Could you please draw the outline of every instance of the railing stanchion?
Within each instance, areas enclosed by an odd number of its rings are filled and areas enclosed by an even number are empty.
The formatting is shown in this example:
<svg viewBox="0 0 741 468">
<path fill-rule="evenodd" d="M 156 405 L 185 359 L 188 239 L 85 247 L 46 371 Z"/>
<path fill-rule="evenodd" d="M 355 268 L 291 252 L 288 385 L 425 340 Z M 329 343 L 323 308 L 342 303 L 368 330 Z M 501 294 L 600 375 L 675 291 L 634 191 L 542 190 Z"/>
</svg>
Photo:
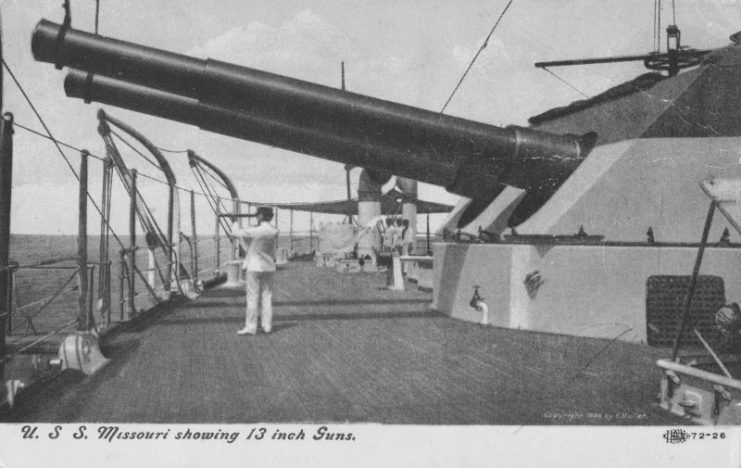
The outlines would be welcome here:
<svg viewBox="0 0 741 468">
<path fill-rule="evenodd" d="M 706 247 L 710 229 L 716 208 L 716 202 L 714 199 L 710 204 L 707 214 L 700 243 L 696 257 L 690 282 L 684 302 L 683 312 L 681 316 L 673 342 L 672 351 L 672 361 L 676 361 L 683 334 L 690 317 L 692 301 L 697 281 L 700 274 L 700 270 L 704 253 Z"/>
<path fill-rule="evenodd" d="M 111 289 L 111 261 L 107 261 L 104 265 L 105 271 L 106 271 L 105 276 L 106 280 L 103 287 L 105 287 L 105 304 L 104 304 L 106 312 L 106 325 L 111 325 L 112 294 Z"/>
<path fill-rule="evenodd" d="M 313 225 L 314 227 L 313 218 L 313 211 L 310 211 L 309 241 L 310 244 L 309 249 L 310 252 L 314 251 L 313 246 L 313 232 L 314 234 Z"/>
<path fill-rule="evenodd" d="M 232 232 L 232 238 L 230 239 L 232 247 L 231 253 L 229 256 L 229 261 L 233 261 L 239 259 L 239 241 L 236 236 Z M 242 210 L 241 203 L 239 202 L 239 198 L 232 197 L 232 213 L 239 215 Z M 239 223 L 239 227 L 242 227 L 241 222 L 242 218 L 237 218 L 237 222 Z"/>
<path fill-rule="evenodd" d="M 426 215 L 426 251 L 428 256 L 432 255 L 432 253 L 430 245 L 430 215 L 429 210 Z"/>
<path fill-rule="evenodd" d="M 6 315 L 7 323 L 7 334 L 9 337 L 12 333 L 13 306 L 15 299 L 14 293 L 16 284 L 15 283 L 16 279 L 15 274 L 15 268 L 11 268 L 8 272 L 7 305 L 7 317 Z"/>
<path fill-rule="evenodd" d="M 219 274 L 220 272 L 219 268 L 220 264 L 220 235 L 219 228 L 220 224 L 219 211 L 218 206 L 216 210 L 215 223 L 215 234 L 214 238 L 215 246 L 215 274 Z"/>
<path fill-rule="evenodd" d="M 179 279 L 179 255 L 176 255 L 176 248 L 179 248 L 179 238 L 177 245 L 174 242 L 174 227 L 175 209 L 174 205 L 175 195 L 175 189 L 171 184 L 169 187 L 168 205 L 167 238 L 168 249 L 167 262 L 168 262 L 165 274 L 165 279 L 163 288 L 166 293 L 171 290 L 172 280 L 174 275 L 176 281 Z M 173 272 L 177 273 L 173 275 Z"/>
<path fill-rule="evenodd" d="M 103 175 L 101 205 L 100 239 L 99 244 L 99 260 L 101 265 L 108 264 L 107 268 L 101 267 L 99 271 L 98 284 L 98 298 L 103 301 L 102 310 L 106 311 L 108 325 L 110 324 L 111 308 L 112 308 L 110 295 L 111 285 L 111 273 L 109 253 L 109 230 L 108 221 L 110 217 L 111 195 L 111 188 L 113 164 L 111 158 L 107 157 L 103 162 Z"/>
<path fill-rule="evenodd" d="M 194 284 L 198 284 L 198 242 L 196 226 L 195 195 L 193 189 L 190 192 L 190 207 L 191 229 L 191 244 L 192 248 L 191 253 L 191 270 Z"/>
<path fill-rule="evenodd" d="M 157 269 L 155 255 L 155 250 L 152 248 L 147 248 L 147 254 L 148 266 L 147 271 L 146 280 L 150 287 L 154 290 L 156 289 L 156 283 Z M 170 264 L 166 266 L 170 269 Z M 164 290 L 164 283 L 163 288 Z"/>
<path fill-rule="evenodd" d="M 87 329 L 89 330 L 95 327 L 94 309 L 94 301 L 95 265 L 91 265 L 88 270 L 88 296 L 87 319 Z"/>
<path fill-rule="evenodd" d="M 78 221 L 78 239 L 77 243 L 78 247 L 77 262 L 78 288 L 78 307 L 77 330 L 82 331 L 88 331 L 90 324 L 88 320 L 88 286 L 89 284 L 87 262 L 87 202 L 88 180 L 88 160 L 89 152 L 86 150 L 82 150 L 79 176 Z"/>
<path fill-rule="evenodd" d="M 128 253 L 129 256 L 128 281 L 129 288 L 128 293 L 128 302 L 129 318 L 136 316 L 135 297 L 135 293 L 136 250 L 136 224 L 137 202 L 137 169 L 132 169 L 130 173 L 131 177 L 130 200 L 129 234 L 130 238 L 130 249 Z"/>
<path fill-rule="evenodd" d="M 125 298 L 126 264 L 126 250 L 122 249 L 120 252 L 120 264 L 119 287 L 119 295 L 120 317 L 119 321 L 124 321 L 125 308 L 124 306 L 126 301 Z"/>
<path fill-rule="evenodd" d="M 10 235 L 11 209 L 12 166 L 13 158 L 13 115 L 5 112 L 2 119 L 2 125 L 0 129 L 0 296 L 0 343 L 0 362 L 4 362 L 6 351 L 6 322 L 9 318 L 11 310 L 8 292 L 8 280 L 10 276 L 8 268 Z M 0 364 L 0 381 L 4 380 L 4 364 Z"/>
</svg>

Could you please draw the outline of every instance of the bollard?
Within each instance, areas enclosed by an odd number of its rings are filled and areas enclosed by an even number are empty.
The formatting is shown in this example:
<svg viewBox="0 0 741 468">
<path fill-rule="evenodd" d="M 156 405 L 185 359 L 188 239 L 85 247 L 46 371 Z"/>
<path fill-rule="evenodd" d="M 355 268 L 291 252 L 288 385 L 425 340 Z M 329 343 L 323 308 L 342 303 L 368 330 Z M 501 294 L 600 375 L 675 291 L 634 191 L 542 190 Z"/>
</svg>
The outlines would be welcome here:
<svg viewBox="0 0 741 468">
<path fill-rule="evenodd" d="M 87 375 L 92 374 L 107 364 L 110 360 L 103 355 L 99 347 L 98 339 L 92 333 L 84 332 L 79 332 L 73 334 L 67 335 L 60 347 L 58 354 L 61 370 L 68 369 L 75 369 L 80 371 Z"/>
<path fill-rule="evenodd" d="M 243 262 L 240 260 L 234 260 L 226 263 L 226 270 L 227 278 L 225 283 L 219 286 L 219 289 L 243 289 L 245 285 L 240 279 L 241 267 Z"/>
</svg>

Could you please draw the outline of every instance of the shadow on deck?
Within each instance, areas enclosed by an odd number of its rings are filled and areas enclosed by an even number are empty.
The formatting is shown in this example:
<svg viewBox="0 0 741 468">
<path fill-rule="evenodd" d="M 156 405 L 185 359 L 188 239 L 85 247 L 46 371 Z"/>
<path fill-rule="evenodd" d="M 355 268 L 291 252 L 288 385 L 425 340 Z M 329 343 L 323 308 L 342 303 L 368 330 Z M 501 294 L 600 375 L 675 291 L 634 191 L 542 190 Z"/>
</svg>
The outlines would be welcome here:
<svg viewBox="0 0 741 468">
<path fill-rule="evenodd" d="M 410 424 L 674 424 L 682 422 L 654 407 L 660 374 L 653 363 L 666 352 L 635 344 L 502 329 L 458 321 L 428 310 L 431 295 L 419 291 L 393 292 L 380 289 L 386 278 L 367 274 L 344 275 L 298 262 L 276 274 L 274 333 L 252 337 L 235 335 L 244 317 L 244 295 L 239 291 L 209 291 L 194 302 L 167 307 L 122 328 L 103 344 L 103 351 L 113 362 L 91 378 L 67 370 L 51 385 L 22 397 L 10 415 L 10 421 L 60 422 L 221 423 L 282 422 L 372 422 Z"/>
</svg>

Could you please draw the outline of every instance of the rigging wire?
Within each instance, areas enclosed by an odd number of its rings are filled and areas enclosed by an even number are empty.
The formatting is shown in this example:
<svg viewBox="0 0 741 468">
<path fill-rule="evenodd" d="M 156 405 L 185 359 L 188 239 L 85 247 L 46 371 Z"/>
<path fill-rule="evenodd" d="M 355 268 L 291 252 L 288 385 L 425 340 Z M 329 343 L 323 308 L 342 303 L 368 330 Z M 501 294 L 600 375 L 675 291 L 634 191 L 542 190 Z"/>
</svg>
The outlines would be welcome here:
<svg viewBox="0 0 741 468">
<path fill-rule="evenodd" d="M 542 68 L 544 70 L 569 87 L 589 100 L 590 96 L 584 93 L 564 79 L 546 67 Z"/>
<path fill-rule="evenodd" d="M 492 36 L 495 30 L 512 3 L 514 0 L 509 0 L 509 1 L 494 24 L 482 45 L 476 53 L 469 64 L 439 113 L 444 113 L 447 107 L 471 69 L 477 59 L 483 50 L 488 46 L 488 42 Z"/>
<path fill-rule="evenodd" d="M 2 58 L 2 64 L 9 73 L 18 88 L 46 131 L 46 134 L 13 120 L 13 126 L 24 130 L 34 135 L 50 141 L 54 144 L 72 172 L 74 177 L 79 181 L 79 176 L 71 163 L 61 148 L 61 146 L 80 153 L 82 149 L 72 144 L 57 139 L 53 135 L 23 87 L 6 62 Z M 231 198 L 219 196 L 215 193 L 208 193 L 201 185 L 201 192 L 192 189 L 174 185 L 173 188 L 188 193 L 192 191 L 196 195 L 207 199 L 212 198 L 217 199 L 220 203 L 231 202 Z M 138 176 L 162 185 L 169 186 L 168 182 L 139 171 Z M 96 211 L 102 215 L 102 211 L 88 191 L 88 196 Z M 96 154 L 89 152 L 89 156 L 98 161 L 104 162 L 106 158 Z M 106 223 L 116 239 L 123 248 L 123 243 L 110 226 L 106 219 Z M 157 150 L 174 153 L 186 153 L 187 150 L 181 151 L 169 150 L 157 147 Z M 126 140 L 116 133 L 117 137 L 130 147 L 132 146 Z M 246 200 L 239 200 L 245 203 L 250 203 L 257 204 L 259 203 Z M 142 155 L 135 147 L 131 149 Z M 143 155 L 142 156 L 152 164 L 154 163 Z M 209 174 L 210 177 L 216 180 L 215 176 Z M 270 205 L 275 203 L 262 203 Z M 154 167 L 160 169 L 158 165 Z"/>
<path fill-rule="evenodd" d="M 140 223 L 145 231 L 156 236 L 158 245 L 163 249 L 164 253 L 170 257 L 174 254 L 174 250 L 158 223 L 140 190 L 138 185 L 134 194 L 137 201 L 136 208 L 136 215 L 139 219 Z M 131 179 L 124 176 L 128 171 L 117 147 L 110 128 L 108 128 L 109 132 L 103 137 L 107 152 L 113 161 L 116 172 L 122 184 L 127 191 L 131 193 L 133 186 Z M 153 257 L 155 268 L 163 284 L 167 282 L 155 257 Z M 151 245 L 149 250 L 154 250 Z"/>
<path fill-rule="evenodd" d="M 44 138 L 48 140 L 53 140 L 49 136 L 38 131 L 23 125 L 14 120 L 13 125 L 40 137 Z M 83 150 L 70 144 L 57 140 L 58 143 L 62 146 L 75 151 L 80 152 Z M 101 161 L 105 161 L 105 158 L 99 156 L 89 152 L 89 156 L 97 160 Z"/>
<path fill-rule="evenodd" d="M 218 224 L 224 231 L 229 237 L 231 229 L 227 222 L 226 222 L 224 218 L 218 218 Z M 215 215 L 216 214 L 222 213 L 225 211 L 220 211 L 220 207 L 214 203 L 211 199 L 207 198 L 208 203 Z M 196 180 L 203 190 L 204 188 L 200 181 Z"/>
<path fill-rule="evenodd" d="M 208 194 L 207 200 L 212 207 L 213 211 L 216 213 L 221 211 L 223 205 L 215 194 L 212 190 L 199 168 L 198 173 L 196 180 L 203 191 Z"/>
<path fill-rule="evenodd" d="M 219 199 L 221 201 L 231 201 L 231 198 L 222 197 L 208 193 L 196 191 L 191 188 L 187 188 L 176 185 L 172 188 L 185 192 L 193 191 L 195 195 L 206 198 L 214 197 Z M 48 140 L 53 140 L 49 136 L 42 133 L 31 128 L 21 124 L 14 120 L 12 124 L 30 133 Z M 138 172 L 138 176 L 159 184 L 169 186 L 168 182 L 142 172 Z M 57 141 L 60 145 L 78 152 L 82 151 L 80 148 L 65 142 L 58 140 Z M 89 153 L 91 157 L 99 161 L 104 162 L 105 158 L 95 154 Z M 132 147 L 129 143 L 117 133 L 116 136 L 124 142 L 127 146 Z M 131 149 L 140 154 L 135 148 Z M 210 177 L 215 178 L 213 175 L 209 174 Z M 156 149 L 158 149 L 162 151 L 161 147 Z M 155 166 L 159 170 L 159 166 Z M 152 165 L 151 160 L 148 160 Z M 114 133 L 116 131 L 110 130 Z"/>
<path fill-rule="evenodd" d="M 202 170 L 199 166 L 195 166 L 193 172 L 197 182 L 201 189 L 209 194 L 209 197 L 205 197 L 214 214 L 229 212 L 228 211 L 220 196 L 219 198 L 215 192 L 208 184 L 203 175 Z M 218 223 L 229 237 L 232 230 L 231 229 L 223 218 L 218 218 Z"/>
<path fill-rule="evenodd" d="M 55 140 L 47 135 L 21 124 L 14 120 L 13 125 L 40 137 L 48 140 L 55 141 L 60 145 L 81 153 L 82 149 L 71 144 L 59 140 Z M 166 185 L 170 185 L 165 181 L 142 172 L 139 172 L 137 176 L 145 178 L 159 184 Z M 107 159 L 93 153 L 88 153 L 92 158 L 102 162 L 103 162 Z M 177 186 L 177 185 L 173 187 L 181 191 L 188 192 L 193 189 Z M 202 192 L 194 191 L 194 194 L 201 197 L 207 197 L 208 195 Z M 229 199 L 223 198 L 226 200 L 231 200 Z"/>
<path fill-rule="evenodd" d="M 125 166 L 114 140 L 108 136 L 104 136 L 104 140 L 106 147 L 106 151 L 109 156 L 110 157 L 120 181 L 126 193 L 131 194 L 133 185 L 131 181 L 132 179 L 131 173 Z M 141 194 L 137 191 L 136 195 L 137 197 L 137 215 L 139 218 L 140 223 L 145 230 L 152 230 L 144 216 L 138 209 L 144 200 L 140 200 Z M 124 177 L 124 174 L 129 177 Z"/>
<path fill-rule="evenodd" d="M 34 113 L 48 134 L 48 139 L 53 142 L 56 147 L 77 180 L 80 180 L 79 176 L 63 151 L 59 143 L 53 135 L 28 95 L 23 87 L 8 65 L 3 58 L 2 63 L 19 89 Z M 108 219 L 103 215 L 102 210 L 95 201 L 91 193 L 86 191 L 87 197 L 101 217 L 109 231 L 119 244 L 121 248 L 124 248 L 124 244 L 110 224 Z M 140 222 L 146 226 L 148 223 L 151 231 L 151 228 L 153 215 L 145 203 L 146 215 L 151 219 L 144 220 L 140 218 Z M 162 238 L 164 236 L 159 227 L 155 222 L 156 231 Z M 137 190 L 138 197 L 143 201 L 141 193 Z M 128 143 L 119 136 L 125 143 Z"/>
<path fill-rule="evenodd" d="M 73 166 L 63 151 L 60 145 L 52 134 L 49 128 L 19 81 L 3 57 L 1 60 L 3 65 L 20 91 L 30 107 L 45 130 L 60 154 L 65 161 L 72 172 L 76 180 L 80 181 L 80 178 Z M 87 197 L 97 212 L 102 216 L 102 211 L 89 191 L 86 191 Z M 112 228 L 107 220 L 105 220 L 106 225 L 122 248 L 125 246 Z"/>
<path fill-rule="evenodd" d="M 220 183 L 225 189 L 229 190 L 224 183 L 218 179 L 199 163 L 192 167 L 192 173 L 196 174 L 196 179 L 202 181 L 204 185 L 201 187 L 205 187 L 205 192 L 215 203 L 219 210 L 226 207 L 225 206 L 224 200 L 216 194 L 216 191 L 213 187 L 213 183 L 208 183 L 204 175 L 205 174 L 209 176 L 213 180 Z"/>
<path fill-rule="evenodd" d="M 208 170 L 203 170 L 203 172 L 207 175 L 216 183 L 220 186 L 227 190 L 229 189 L 224 181 L 217 177 Z"/>
<path fill-rule="evenodd" d="M 48 140 L 53 140 L 52 138 L 45 134 L 21 124 L 14 120 L 13 125 L 30 133 Z M 138 176 L 145 178 L 159 184 L 165 185 L 169 185 L 167 181 L 162 180 L 147 174 L 139 171 Z M 59 145 L 78 152 L 82 152 L 82 149 L 78 147 L 60 140 L 56 140 Z M 89 156 L 98 161 L 105 162 L 106 158 L 90 152 Z M 192 189 L 190 189 L 178 186 L 173 186 L 178 190 L 188 192 Z M 195 195 L 203 197 L 207 196 L 206 194 L 195 191 Z M 157 166 L 158 170 L 159 166 Z"/>
<path fill-rule="evenodd" d="M 79 182 L 79 176 L 74 167 L 64 153 L 59 144 L 53 136 L 50 130 L 43 119 L 23 87 L 3 57 L 2 63 L 5 68 L 13 80 L 28 104 L 47 133 L 49 138 L 56 147 L 75 177 Z"/>
<path fill-rule="evenodd" d="M 159 164 L 154 161 L 147 156 L 136 148 L 125 138 L 117 132 L 111 128 L 109 131 L 118 138 L 127 146 L 140 156 L 147 162 L 154 167 L 160 171 L 162 170 Z"/>
<path fill-rule="evenodd" d="M 137 205 L 137 213 L 140 219 L 140 222 L 144 229 L 155 234 L 162 245 L 168 245 L 167 239 L 157 222 L 138 186 L 136 187 Z M 121 182 L 129 193 L 132 188 L 130 180 L 125 178 L 123 174 L 123 170 L 127 169 L 113 138 L 108 136 L 104 138 L 107 148 L 117 170 L 116 171 L 120 178 Z"/>
</svg>

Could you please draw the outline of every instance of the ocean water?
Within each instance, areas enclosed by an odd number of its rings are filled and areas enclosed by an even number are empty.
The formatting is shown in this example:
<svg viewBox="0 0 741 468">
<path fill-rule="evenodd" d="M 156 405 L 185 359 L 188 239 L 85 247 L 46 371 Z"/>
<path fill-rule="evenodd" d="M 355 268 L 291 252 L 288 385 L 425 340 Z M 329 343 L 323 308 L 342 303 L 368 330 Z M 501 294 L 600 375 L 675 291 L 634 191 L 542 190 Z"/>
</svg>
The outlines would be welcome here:
<svg viewBox="0 0 741 468">
<path fill-rule="evenodd" d="M 12 294 L 13 304 L 9 326 L 9 341 L 29 335 L 45 334 L 57 330 L 75 320 L 79 312 L 78 279 L 76 272 L 77 235 L 11 235 L 10 248 L 10 259 L 21 266 L 14 274 L 14 281 Z M 121 303 L 126 301 L 126 287 L 122 294 L 120 278 L 123 272 L 120 253 L 123 246 L 129 247 L 129 236 L 121 236 L 120 243 L 111 236 L 109 243 L 111 319 L 115 320 L 121 316 Z M 212 278 L 217 265 L 215 236 L 199 235 L 198 250 L 198 278 L 205 279 Z M 105 322 L 108 316 L 97 311 L 95 306 L 98 299 L 105 290 L 99 282 L 100 269 L 99 236 L 88 236 L 87 254 L 89 264 L 95 263 L 93 273 L 93 307 L 96 323 Z M 318 240 L 304 234 L 294 236 L 293 241 L 286 235 L 281 234 L 278 239 L 278 247 L 300 255 L 309 254 L 318 247 Z M 180 240 L 180 264 L 188 276 L 192 276 L 195 265 L 191 253 L 190 244 L 185 240 Z M 149 260 L 145 239 L 141 236 L 137 238 L 137 266 L 144 276 L 148 276 Z M 220 242 L 220 254 L 217 262 L 222 265 L 229 260 L 229 240 L 224 236 Z M 158 249 L 154 258 L 163 269 L 166 262 L 164 254 Z M 147 289 L 138 275 L 136 282 L 138 294 L 147 294 Z M 155 289 L 163 284 L 159 275 L 155 275 Z M 65 259 L 48 265 L 38 265 L 51 259 Z M 418 240 L 418 246 L 424 246 L 423 240 Z M 74 324 L 64 329 L 72 329 Z"/>
<path fill-rule="evenodd" d="M 13 301 L 9 332 L 9 342 L 24 336 L 49 333 L 64 326 L 76 318 L 79 310 L 78 279 L 76 274 L 77 236 L 69 235 L 11 235 L 10 258 L 21 266 L 14 274 Z M 120 251 L 122 246 L 112 237 L 109 246 L 109 257 L 111 272 L 111 317 L 114 321 L 120 314 L 120 301 L 127 298 L 121 296 L 120 280 L 122 272 Z M 200 279 L 206 279 L 213 276 L 216 265 L 216 244 L 213 236 L 200 236 L 198 244 L 198 270 Z M 146 277 L 149 260 L 145 240 L 137 237 L 137 265 Z M 181 265 L 188 274 L 192 273 L 194 265 L 189 243 L 183 240 L 180 244 Z M 100 262 L 99 245 L 99 236 L 88 236 L 88 263 Z M 316 238 L 310 246 L 309 238 L 294 238 L 293 247 L 296 253 L 309 253 L 316 244 Z M 99 283 L 100 264 L 94 267 L 93 300 L 94 304 L 105 289 Z M 220 264 L 229 260 L 229 241 L 224 236 L 221 240 Z M 279 236 L 279 247 L 289 248 L 291 244 L 288 236 Z M 141 278 L 137 277 L 137 293 L 147 293 Z M 159 249 L 155 257 L 159 265 L 164 266 L 166 259 Z M 108 316 L 95 312 L 96 322 L 105 321 Z M 37 265 L 51 259 L 67 259 L 48 265 Z M 129 247 L 129 237 L 119 237 L 123 245 Z M 155 286 L 162 286 L 159 276 L 155 275 Z"/>
</svg>

